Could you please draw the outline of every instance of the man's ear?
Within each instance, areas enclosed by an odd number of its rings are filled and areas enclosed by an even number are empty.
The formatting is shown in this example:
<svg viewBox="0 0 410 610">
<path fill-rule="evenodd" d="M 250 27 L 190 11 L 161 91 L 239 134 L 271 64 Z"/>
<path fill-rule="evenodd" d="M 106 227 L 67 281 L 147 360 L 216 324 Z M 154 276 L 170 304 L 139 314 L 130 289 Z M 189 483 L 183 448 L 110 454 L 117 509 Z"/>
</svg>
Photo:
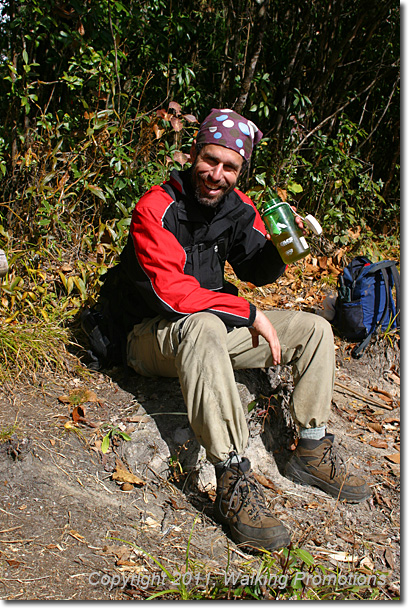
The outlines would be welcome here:
<svg viewBox="0 0 410 610">
<path fill-rule="evenodd" d="M 190 153 L 190 160 L 192 164 L 194 163 L 198 153 L 197 154 L 196 144 L 196 140 L 194 140 L 191 146 Z"/>
</svg>

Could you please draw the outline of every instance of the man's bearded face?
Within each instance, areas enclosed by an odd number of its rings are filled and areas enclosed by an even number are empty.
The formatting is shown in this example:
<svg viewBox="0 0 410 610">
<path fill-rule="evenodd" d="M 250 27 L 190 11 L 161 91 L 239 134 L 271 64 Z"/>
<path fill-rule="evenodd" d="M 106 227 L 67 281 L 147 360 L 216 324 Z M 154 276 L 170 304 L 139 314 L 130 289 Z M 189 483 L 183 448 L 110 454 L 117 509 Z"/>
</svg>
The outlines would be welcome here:
<svg viewBox="0 0 410 610">
<path fill-rule="evenodd" d="M 222 199 L 232 191 L 236 185 L 241 171 L 243 160 L 242 156 L 238 153 L 230 149 L 220 146 L 211 144 L 207 144 L 197 153 L 194 148 L 191 152 L 191 159 L 193 160 L 192 173 L 192 180 L 197 200 L 201 204 L 210 207 L 215 207 L 220 203 Z"/>
</svg>

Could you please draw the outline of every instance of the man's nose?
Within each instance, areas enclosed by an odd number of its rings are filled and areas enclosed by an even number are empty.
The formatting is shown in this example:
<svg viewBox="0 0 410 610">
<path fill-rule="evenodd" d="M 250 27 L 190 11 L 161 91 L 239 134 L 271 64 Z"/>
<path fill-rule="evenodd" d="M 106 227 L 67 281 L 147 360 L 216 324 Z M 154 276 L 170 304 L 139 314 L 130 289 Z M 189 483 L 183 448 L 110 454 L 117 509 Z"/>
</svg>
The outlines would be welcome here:
<svg viewBox="0 0 410 610">
<path fill-rule="evenodd" d="M 218 182 L 222 179 L 223 175 L 223 164 L 221 163 L 215 165 L 210 172 L 210 176 L 211 178 L 214 182 Z"/>
</svg>

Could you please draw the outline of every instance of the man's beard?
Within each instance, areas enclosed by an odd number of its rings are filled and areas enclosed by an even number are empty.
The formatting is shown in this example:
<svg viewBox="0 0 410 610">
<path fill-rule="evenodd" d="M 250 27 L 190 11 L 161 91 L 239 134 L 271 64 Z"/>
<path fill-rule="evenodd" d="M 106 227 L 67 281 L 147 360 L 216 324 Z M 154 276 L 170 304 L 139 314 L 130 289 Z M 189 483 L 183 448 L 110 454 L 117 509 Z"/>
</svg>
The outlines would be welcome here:
<svg viewBox="0 0 410 610">
<path fill-rule="evenodd" d="M 222 192 L 221 194 L 214 198 L 208 198 L 202 194 L 199 185 L 195 189 L 195 196 L 199 204 L 212 208 L 216 208 L 223 199 L 233 190 L 233 186 Z"/>
<path fill-rule="evenodd" d="M 195 163 L 192 168 L 192 172 L 191 176 L 194 189 L 195 196 L 199 204 L 212 208 L 216 208 L 229 193 L 232 192 L 236 185 L 236 183 L 228 187 L 227 186 L 224 190 L 224 185 L 219 185 L 215 185 L 215 187 L 222 187 L 223 189 L 221 193 L 215 197 L 208 196 L 204 195 L 201 189 L 201 184 L 202 178 L 198 174 L 194 174 Z"/>
</svg>

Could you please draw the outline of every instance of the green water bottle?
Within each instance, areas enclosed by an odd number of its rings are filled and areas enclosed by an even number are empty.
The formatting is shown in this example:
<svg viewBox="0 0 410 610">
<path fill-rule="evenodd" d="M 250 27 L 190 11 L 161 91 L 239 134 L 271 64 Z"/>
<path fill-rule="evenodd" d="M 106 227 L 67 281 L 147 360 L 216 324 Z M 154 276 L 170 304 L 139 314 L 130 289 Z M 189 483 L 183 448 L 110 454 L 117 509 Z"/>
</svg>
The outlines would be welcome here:
<svg viewBox="0 0 410 610">
<path fill-rule="evenodd" d="M 310 251 L 309 247 L 301 229 L 296 225 L 294 213 L 287 202 L 283 202 L 275 192 L 272 199 L 264 204 L 262 212 L 262 217 L 268 232 L 280 255 L 284 263 L 292 263 L 306 256 Z"/>
</svg>

